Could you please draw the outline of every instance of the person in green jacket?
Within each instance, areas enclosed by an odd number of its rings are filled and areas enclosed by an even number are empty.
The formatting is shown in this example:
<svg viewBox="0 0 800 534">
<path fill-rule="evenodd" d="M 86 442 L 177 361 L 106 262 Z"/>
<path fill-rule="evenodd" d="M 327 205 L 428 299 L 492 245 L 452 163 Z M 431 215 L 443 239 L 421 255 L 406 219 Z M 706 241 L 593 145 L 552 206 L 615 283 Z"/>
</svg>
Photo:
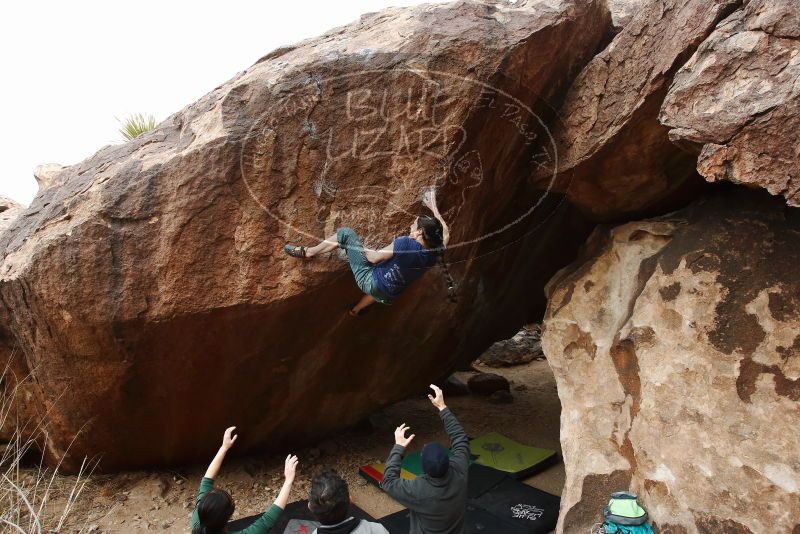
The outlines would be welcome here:
<svg viewBox="0 0 800 534">
<path fill-rule="evenodd" d="M 226 526 L 234 511 L 235 507 L 233 500 L 228 492 L 214 487 L 214 480 L 218 474 L 225 456 L 236 440 L 238 436 L 233 434 L 236 427 L 231 427 L 225 430 L 222 444 L 216 455 L 207 469 L 205 475 L 201 481 L 196 501 L 196 506 L 192 514 L 191 522 L 192 534 L 211 534 L 228 533 Z M 228 534 L 240 533 L 245 534 L 266 534 L 276 523 L 287 503 L 295 476 L 298 460 L 295 455 L 288 455 L 285 461 L 285 480 L 277 498 L 267 511 L 258 519 L 246 529 L 233 531 Z"/>
</svg>

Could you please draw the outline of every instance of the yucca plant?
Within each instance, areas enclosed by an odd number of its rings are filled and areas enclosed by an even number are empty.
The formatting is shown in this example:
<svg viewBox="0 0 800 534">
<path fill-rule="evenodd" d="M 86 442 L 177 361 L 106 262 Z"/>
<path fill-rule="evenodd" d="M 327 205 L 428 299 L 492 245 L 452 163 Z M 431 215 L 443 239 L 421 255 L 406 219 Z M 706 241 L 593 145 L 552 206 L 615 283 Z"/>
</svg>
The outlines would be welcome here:
<svg viewBox="0 0 800 534">
<path fill-rule="evenodd" d="M 152 115 L 145 115 L 141 113 L 130 115 L 125 121 L 117 120 L 123 125 L 118 131 L 127 142 L 138 137 L 144 133 L 154 130 L 156 126 L 156 118 Z"/>
</svg>

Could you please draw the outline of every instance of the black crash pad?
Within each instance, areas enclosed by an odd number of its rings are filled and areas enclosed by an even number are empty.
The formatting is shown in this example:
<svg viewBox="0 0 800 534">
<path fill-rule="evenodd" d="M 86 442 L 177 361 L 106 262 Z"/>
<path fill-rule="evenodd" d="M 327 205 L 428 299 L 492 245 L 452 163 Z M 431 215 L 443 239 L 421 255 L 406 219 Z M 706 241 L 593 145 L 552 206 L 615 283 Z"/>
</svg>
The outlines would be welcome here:
<svg viewBox="0 0 800 534">
<path fill-rule="evenodd" d="M 501 471 L 475 463 L 470 465 L 468 475 L 468 498 L 473 499 L 481 496 L 507 478 L 507 474 Z"/>
<path fill-rule="evenodd" d="M 512 524 L 530 534 L 546 534 L 555 528 L 559 514 L 560 498 L 556 496 L 507 477 L 496 486 L 479 497 L 470 500 L 470 504 L 480 508 L 490 513 L 507 524 Z"/>
<path fill-rule="evenodd" d="M 470 504 L 466 506 L 465 519 L 465 534 L 527 534 L 528 531 L 509 523 L 503 521 L 488 512 Z M 410 512 L 404 509 L 381 519 L 379 522 L 387 528 L 391 534 L 408 534 L 410 531 Z"/>
<path fill-rule="evenodd" d="M 314 517 L 308 509 L 308 500 L 302 500 L 288 504 L 275 526 L 268 532 L 271 534 L 283 534 L 291 520 L 295 520 L 314 521 Z M 227 525 L 227 530 L 232 531 L 245 529 L 254 523 L 263 514 L 259 514 L 231 521 Z M 370 521 L 376 521 L 375 519 L 351 502 L 349 509 L 349 515 L 360 519 L 364 519 Z"/>
</svg>

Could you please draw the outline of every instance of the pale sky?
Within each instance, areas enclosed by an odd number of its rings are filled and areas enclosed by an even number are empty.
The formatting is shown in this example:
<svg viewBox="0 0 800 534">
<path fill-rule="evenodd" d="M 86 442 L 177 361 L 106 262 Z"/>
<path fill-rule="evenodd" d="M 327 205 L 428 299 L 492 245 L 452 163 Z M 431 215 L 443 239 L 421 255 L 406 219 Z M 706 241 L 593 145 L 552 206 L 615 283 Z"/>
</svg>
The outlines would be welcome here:
<svg viewBox="0 0 800 534">
<path fill-rule="evenodd" d="M 139 0 L 135 2 L 30 0 L 4 3 L 0 11 L 0 98 L 3 122 L 0 132 L 0 194 L 28 205 L 38 189 L 32 173 L 35 166 L 44 163 L 75 164 L 107 144 L 120 142 L 117 119 L 139 112 L 152 114 L 160 121 L 213 89 L 275 48 L 323 33 L 328 29 L 356 20 L 363 13 L 377 11 L 385 7 L 419 4 L 418 0 L 357 0 L 253 1 L 231 0 L 216 3 L 192 1 Z"/>
</svg>

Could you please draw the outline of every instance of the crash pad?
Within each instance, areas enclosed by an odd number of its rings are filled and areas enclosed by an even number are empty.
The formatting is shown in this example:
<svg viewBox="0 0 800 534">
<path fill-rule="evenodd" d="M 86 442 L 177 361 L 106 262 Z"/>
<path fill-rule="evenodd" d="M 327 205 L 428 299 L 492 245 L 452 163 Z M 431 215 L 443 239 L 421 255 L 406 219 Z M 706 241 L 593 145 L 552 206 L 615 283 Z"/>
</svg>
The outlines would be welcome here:
<svg viewBox="0 0 800 534">
<path fill-rule="evenodd" d="M 486 511 L 507 524 L 512 524 L 530 534 L 546 534 L 555 528 L 559 513 L 560 499 L 561 498 L 508 477 L 479 497 L 470 500 L 470 504 Z"/>
<path fill-rule="evenodd" d="M 321 523 L 314 521 L 302 519 L 291 519 L 288 523 L 283 532 L 283 534 L 313 534 Z"/>
<path fill-rule="evenodd" d="M 509 476 L 504 472 L 475 463 L 470 465 L 468 475 L 468 498 L 477 498 L 496 486 Z"/>
<path fill-rule="evenodd" d="M 308 508 L 308 500 L 302 500 L 288 504 L 275 525 L 269 530 L 269 534 L 304 534 L 301 528 L 303 524 L 309 525 L 314 522 L 314 518 Z M 243 530 L 253 524 L 262 514 L 247 517 L 232 521 L 227 524 L 227 531 Z M 351 502 L 349 509 L 349 516 L 370 521 L 375 521 L 375 519 Z M 297 532 L 285 530 L 291 525 L 296 528 Z M 313 532 L 313 528 L 309 533 Z"/>
<path fill-rule="evenodd" d="M 527 534 L 528 531 L 513 524 L 504 522 L 492 514 L 474 505 L 467 504 L 465 512 L 465 534 Z M 391 534 L 408 534 L 410 531 L 410 514 L 409 510 L 405 509 L 383 518 L 379 521 Z"/>
<path fill-rule="evenodd" d="M 553 464 L 558 458 L 555 450 L 534 447 L 521 444 L 496 432 L 492 432 L 471 440 L 470 445 L 472 455 L 477 456 L 476 463 L 508 473 L 512 477 L 520 479 L 525 478 Z"/>
<path fill-rule="evenodd" d="M 359 467 L 359 475 L 361 476 L 369 482 L 379 486 L 382 482 L 385 469 L 385 464 L 381 463 L 372 463 L 374 464 L 369 464 Z M 401 472 L 400 475 L 402 479 L 413 480 L 417 475 L 405 469 L 401 468 Z"/>
<path fill-rule="evenodd" d="M 421 451 L 416 451 L 406 455 L 403 459 L 401 466 L 405 470 L 417 476 L 423 475 L 421 455 Z"/>
</svg>

